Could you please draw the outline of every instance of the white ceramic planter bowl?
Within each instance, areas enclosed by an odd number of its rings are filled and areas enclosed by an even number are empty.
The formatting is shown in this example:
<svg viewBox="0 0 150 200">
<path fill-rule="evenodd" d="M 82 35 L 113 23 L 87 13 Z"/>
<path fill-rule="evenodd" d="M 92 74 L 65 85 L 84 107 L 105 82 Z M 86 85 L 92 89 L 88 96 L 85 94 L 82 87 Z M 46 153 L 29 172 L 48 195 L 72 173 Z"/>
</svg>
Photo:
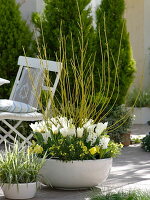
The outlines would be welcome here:
<svg viewBox="0 0 150 200">
<path fill-rule="evenodd" d="M 112 166 L 112 158 L 108 158 L 106 159 L 90 160 L 66 162 L 61 161 L 53 159 L 47 159 L 44 166 L 42 168 L 40 172 L 42 176 L 42 182 L 53 187 L 60 188 L 68 189 L 87 188 L 93 187 L 99 184 L 100 184 L 106 180 L 110 172 L 110 170 Z"/>
<path fill-rule="evenodd" d="M 27 183 L 17 184 L 19 185 L 15 184 L 4 184 L 2 187 L 2 189 L 6 198 L 11 199 L 29 199 L 34 197 L 36 193 L 37 187 L 37 186 L 36 182 L 32 183 Z"/>
</svg>

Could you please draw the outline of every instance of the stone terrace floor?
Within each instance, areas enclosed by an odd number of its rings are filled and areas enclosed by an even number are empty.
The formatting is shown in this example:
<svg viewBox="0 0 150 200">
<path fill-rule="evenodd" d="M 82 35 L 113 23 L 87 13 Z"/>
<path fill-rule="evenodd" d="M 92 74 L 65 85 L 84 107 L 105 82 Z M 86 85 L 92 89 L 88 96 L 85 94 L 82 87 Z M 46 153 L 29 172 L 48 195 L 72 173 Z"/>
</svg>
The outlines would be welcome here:
<svg viewBox="0 0 150 200">
<path fill-rule="evenodd" d="M 148 152 L 144 152 L 141 148 L 139 144 L 135 145 L 131 145 L 128 147 L 124 147 L 124 148 L 121 155 L 113 161 L 113 166 L 109 177 L 105 183 L 96 187 L 96 188 L 89 190 L 67 191 L 51 189 L 47 187 L 43 186 L 38 192 L 36 196 L 33 200 L 90 200 L 90 197 L 102 191 L 106 192 L 110 191 L 134 189 L 138 189 L 145 190 L 150 192 L 150 153 Z M 150 131 L 150 126 L 146 125 L 133 125 L 131 133 L 133 135 L 144 135 L 149 133 Z M 0 199 L 5 199 L 1 190 L 0 191 Z"/>
</svg>

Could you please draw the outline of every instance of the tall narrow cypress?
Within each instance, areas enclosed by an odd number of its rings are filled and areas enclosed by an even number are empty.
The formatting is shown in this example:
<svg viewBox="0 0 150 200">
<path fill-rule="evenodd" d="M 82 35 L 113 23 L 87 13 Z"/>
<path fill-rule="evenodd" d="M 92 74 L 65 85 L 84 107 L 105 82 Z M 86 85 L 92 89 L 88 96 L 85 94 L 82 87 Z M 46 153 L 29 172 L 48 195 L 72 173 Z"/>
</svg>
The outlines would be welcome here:
<svg viewBox="0 0 150 200">
<path fill-rule="evenodd" d="M 117 63 L 118 56 L 119 52 L 119 46 L 120 48 L 120 53 L 118 66 L 119 88 L 119 95 L 117 100 L 116 105 L 120 105 L 124 103 L 127 92 L 132 82 L 133 82 L 135 69 L 135 62 L 132 56 L 132 52 L 129 38 L 129 34 L 127 30 L 125 17 L 124 19 L 125 4 L 124 0 L 102 0 L 101 4 L 98 8 L 96 13 L 97 33 L 97 58 L 96 58 L 98 65 L 102 63 L 102 59 L 99 44 L 100 41 L 99 36 L 99 32 L 100 30 L 102 48 L 107 60 L 107 54 L 105 54 L 106 48 L 106 42 L 109 42 L 108 43 L 110 54 L 112 54 L 109 59 L 110 73 L 110 93 L 111 93 L 113 89 L 113 85 L 115 78 L 115 67 L 113 59 L 115 60 L 115 63 Z M 111 100 L 111 105 L 114 102 L 117 96 L 118 92 L 118 89 L 116 85 L 113 96 Z M 105 31 L 105 27 L 106 29 L 107 41 L 106 40 Z M 120 39 L 121 41 L 121 47 L 120 44 Z M 122 37 L 121 35 L 122 32 Z"/>
</svg>

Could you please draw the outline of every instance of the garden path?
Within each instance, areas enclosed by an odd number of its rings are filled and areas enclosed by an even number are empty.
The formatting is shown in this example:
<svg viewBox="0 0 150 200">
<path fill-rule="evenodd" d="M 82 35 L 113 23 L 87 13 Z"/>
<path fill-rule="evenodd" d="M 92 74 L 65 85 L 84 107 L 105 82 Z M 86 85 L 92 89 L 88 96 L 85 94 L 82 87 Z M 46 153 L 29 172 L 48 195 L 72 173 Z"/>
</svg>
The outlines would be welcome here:
<svg viewBox="0 0 150 200">
<path fill-rule="evenodd" d="M 128 147 L 124 147 L 122 153 L 118 158 L 114 159 L 113 166 L 110 175 L 108 179 L 104 184 L 97 187 L 97 188 L 93 190 L 65 191 L 50 189 L 46 187 L 42 187 L 42 189 L 38 191 L 37 196 L 31 200 L 89 200 L 92 195 L 97 193 L 101 191 L 105 191 L 135 189 L 139 189 L 148 190 L 150 193 L 150 153 L 148 152 L 144 152 L 141 148 L 139 144 L 137 145 L 131 145 Z M 150 130 L 150 126 L 144 125 L 133 125 L 131 134 L 134 135 L 140 135 L 147 134 Z M 4 199 L 4 197 L 2 192 L 0 189 L 0 199 Z"/>
</svg>

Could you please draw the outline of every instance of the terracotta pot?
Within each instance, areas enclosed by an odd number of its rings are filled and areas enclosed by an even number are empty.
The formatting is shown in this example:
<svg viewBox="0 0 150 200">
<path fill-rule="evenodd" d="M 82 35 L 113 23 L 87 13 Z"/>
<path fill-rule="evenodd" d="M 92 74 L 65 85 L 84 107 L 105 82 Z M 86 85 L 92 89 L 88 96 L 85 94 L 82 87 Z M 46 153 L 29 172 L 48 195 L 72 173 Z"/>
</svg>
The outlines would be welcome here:
<svg viewBox="0 0 150 200">
<path fill-rule="evenodd" d="M 132 134 L 129 133 L 125 133 L 127 134 L 123 134 L 121 140 L 122 140 L 122 144 L 125 146 L 129 146 L 131 144 L 131 140 L 130 135 Z"/>
</svg>

